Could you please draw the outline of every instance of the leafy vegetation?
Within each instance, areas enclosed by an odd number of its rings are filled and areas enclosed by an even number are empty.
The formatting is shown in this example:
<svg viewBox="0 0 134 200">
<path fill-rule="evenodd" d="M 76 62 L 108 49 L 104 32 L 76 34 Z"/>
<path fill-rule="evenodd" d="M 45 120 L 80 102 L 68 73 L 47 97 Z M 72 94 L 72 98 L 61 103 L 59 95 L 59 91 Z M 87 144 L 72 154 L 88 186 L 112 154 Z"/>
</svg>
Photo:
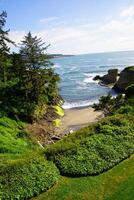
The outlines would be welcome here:
<svg viewBox="0 0 134 200">
<path fill-rule="evenodd" d="M 28 199 L 39 194 L 40 192 L 45 191 L 52 186 L 57 180 L 59 176 L 58 170 L 52 162 L 46 161 L 39 146 L 31 134 L 26 131 L 26 124 L 20 120 L 22 120 L 26 122 L 41 119 L 47 112 L 48 107 L 56 105 L 60 100 L 57 84 L 59 80 L 59 76 L 54 71 L 51 67 L 53 63 L 49 62 L 51 57 L 44 53 L 48 46 L 45 45 L 40 38 L 35 37 L 29 32 L 24 38 L 21 44 L 19 54 L 14 53 L 10 54 L 10 49 L 8 44 L 13 44 L 15 43 L 8 38 L 9 31 L 4 29 L 7 15 L 5 11 L 0 14 L 0 200 L 11 199 Z"/>
<path fill-rule="evenodd" d="M 70 176 L 94 175 L 99 174 L 109 169 L 131 155 L 134 151 L 134 120 L 133 116 L 123 115 L 119 114 L 107 118 L 94 125 L 93 130 L 90 130 L 85 137 L 84 136 L 80 140 L 75 137 L 75 140 L 67 139 L 70 141 L 63 140 L 53 145 L 48 147 L 46 151 L 47 158 L 53 160 L 56 164 L 62 174 Z"/>
<path fill-rule="evenodd" d="M 122 106 L 124 106 L 126 102 L 125 98 L 122 94 L 118 94 L 120 95 L 117 95 L 117 97 L 113 98 L 111 95 L 105 96 L 100 97 L 99 102 L 99 104 L 95 104 L 97 103 L 93 104 L 92 108 L 93 107 L 96 110 L 101 110 L 103 111 L 105 116 L 112 114 L 119 108 Z"/>
<path fill-rule="evenodd" d="M 53 106 L 57 114 L 62 117 L 64 116 L 64 111 L 60 106 L 56 105 L 57 106 Z"/>
<path fill-rule="evenodd" d="M 39 194 L 41 192 L 46 190 L 52 186 L 58 179 L 59 173 L 57 169 L 53 163 L 46 161 L 36 141 L 32 138 L 31 134 L 26 131 L 25 128 L 26 124 L 20 121 L 16 121 L 6 117 L 2 117 L 4 118 L 0 118 L 0 200 L 11 199 L 27 199 L 34 196 Z"/>
<path fill-rule="evenodd" d="M 53 163 L 44 160 L 43 156 L 38 155 L 40 154 L 34 154 L 34 153 L 29 156 L 29 154 L 24 156 L 21 158 L 13 160 L 6 160 L 4 164 L 4 162 L 0 162 L 0 198 L 1 200 L 10 199 L 27 199 L 34 196 L 38 195 L 43 191 L 45 191 L 55 184 L 59 176 L 59 173 L 57 169 Z"/>
<path fill-rule="evenodd" d="M 103 173 L 114 166 L 118 164 L 123 160 L 131 156 L 134 152 L 134 100 L 133 96 L 134 86 L 132 85 L 127 88 L 125 96 L 119 94 L 115 99 L 110 96 L 105 97 L 101 97 L 99 105 L 94 105 L 94 109 L 103 110 L 107 117 L 100 121 L 63 138 L 63 140 L 49 146 L 42 150 L 35 140 L 32 135 L 25 130 L 25 123 L 19 120 L 28 121 L 42 119 L 48 110 L 56 116 L 64 116 L 63 110 L 59 107 L 60 101 L 57 84 L 59 80 L 59 76 L 54 71 L 51 67 L 50 56 L 44 53 L 49 45 L 44 44 L 41 39 L 34 36 L 30 32 L 25 36 L 20 48 L 19 54 L 11 53 L 7 43 L 15 44 L 8 37 L 9 31 L 5 30 L 6 16 L 6 12 L 0 13 L 0 200 L 11 199 L 28 199 L 39 194 L 53 186 L 59 177 L 59 170 L 62 175 L 71 176 L 88 176 L 98 175 L 100 176 L 78 179 L 70 179 L 62 178 L 63 182 L 62 188 L 58 195 L 65 192 L 64 180 L 71 184 L 75 189 L 75 181 L 80 180 L 80 187 L 77 188 L 82 191 L 81 185 L 84 179 L 88 189 L 90 180 L 93 187 L 96 184 L 98 191 L 105 187 L 99 187 L 103 180 L 105 185 L 112 179 L 108 176 L 113 176 L 116 171 Z M 111 196 L 103 195 L 104 199 L 112 199 L 118 197 L 118 191 L 122 194 L 121 189 L 133 182 L 130 177 L 132 171 L 130 170 L 127 181 L 120 186 Z M 55 117 L 51 120 L 56 127 L 60 125 L 60 120 Z M 75 193 L 70 198 L 78 197 Z M 130 158 L 130 164 L 134 160 Z M 117 169 L 122 169 L 119 165 Z M 129 163 L 126 167 L 130 168 Z M 132 71 L 133 67 L 128 69 Z M 117 175 L 120 172 L 117 170 Z"/>
<path fill-rule="evenodd" d="M 51 56 L 47 55 L 45 52 L 49 46 L 42 42 L 41 38 L 33 37 L 30 31 L 25 37 L 21 44 L 19 54 L 10 54 L 10 48 L 8 48 L 7 43 L 13 43 L 8 37 L 9 31 L 4 31 L 7 16 L 5 11 L 0 16 L 0 113 L 2 116 L 5 115 L 12 117 L 18 118 L 26 121 L 31 121 L 36 120 L 42 118 L 46 113 L 46 109 L 48 105 L 56 105 L 59 103 L 60 99 L 58 92 L 58 88 L 57 84 L 60 79 L 58 75 L 54 71 L 51 67 L 52 63 L 50 62 Z"/>
<path fill-rule="evenodd" d="M 30 140 L 30 135 L 25 129 L 25 124 L 20 121 L 16 121 L 6 117 L 2 117 L 4 118 L 0 118 L 0 153 L 5 153 L 18 154 L 26 152 L 28 150 L 32 149 L 36 149 L 36 144 L 35 146 L 34 141 Z"/>
<path fill-rule="evenodd" d="M 97 176 L 91 176 L 75 178 L 66 177 L 62 177 L 56 185 L 48 191 L 42 194 L 37 197 L 32 199 L 33 200 L 65 200 L 69 199 L 74 200 L 78 199 L 81 200 L 133 200 L 134 194 L 134 155 L 129 158 L 107 172 L 101 174 Z"/>
</svg>

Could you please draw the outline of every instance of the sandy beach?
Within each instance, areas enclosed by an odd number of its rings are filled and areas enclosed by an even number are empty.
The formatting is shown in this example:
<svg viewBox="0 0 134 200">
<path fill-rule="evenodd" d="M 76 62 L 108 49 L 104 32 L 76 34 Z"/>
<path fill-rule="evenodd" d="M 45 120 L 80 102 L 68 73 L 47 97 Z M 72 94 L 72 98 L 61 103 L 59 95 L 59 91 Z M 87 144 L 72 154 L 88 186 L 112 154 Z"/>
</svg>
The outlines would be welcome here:
<svg viewBox="0 0 134 200">
<path fill-rule="evenodd" d="M 96 121 L 103 117 L 103 113 L 99 111 L 94 111 L 94 109 L 90 107 L 86 107 L 86 108 L 77 109 L 73 109 L 65 110 L 65 114 L 61 121 L 62 121 L 62 123 L 61 127 L 56 130 L 57 134 L 66 134 L 70 132 L 71 131 L 73 131 L 78 130 L 78 129 Z"/>
</svg>

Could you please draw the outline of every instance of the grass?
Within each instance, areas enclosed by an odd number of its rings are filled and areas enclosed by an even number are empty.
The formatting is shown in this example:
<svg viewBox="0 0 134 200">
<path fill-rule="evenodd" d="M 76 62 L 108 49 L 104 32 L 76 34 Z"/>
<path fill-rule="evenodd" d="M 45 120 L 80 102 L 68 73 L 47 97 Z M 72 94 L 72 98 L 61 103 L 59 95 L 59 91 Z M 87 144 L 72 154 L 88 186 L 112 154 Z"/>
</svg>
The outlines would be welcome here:
<svg viewBox="0 0 134 200">
<path fill-rule="evenodd" d="M 128 105 L 122 107 L 111 116 L 109 116 L 96 123 L 82 129 L 64 138 L 60 141 L 54 144 L 48 146 L 42 151 L 29 133 L 25 131 L 25 124 L 20 121 L 15 121 L 5 117 L 0 119 L 0 200 L 11 199 L 28 199 L 40 194 L 41 192 L 49 190 L 33 200 L 72 200 L 76 199 L 85 200 L 133 200 L 134 192 L 134 141 L 134 121 L 133 98 L 132 98 Z M 59 176 L 59 170 L 62 175 L 66 175 L 71 177 Z M 57 181 L 61 177 L 58 183 L 54 185 Z M 125 159 L 128 159 L 122 162 L 120 162 Z"/>
<path fill-rule="evenodd" d="M 0 153 L 4 153 L 19 154 L 17 153 L 21 154 L 27 151 L 28 150 L 35 149 L 37 145 L 36 146 L 32 140 L 31 141 L 30 135 L 25 129 L 26 124 L 20 121 L 16 121 L 6 117 L 2 117 L 1 119 L 0 117 Z"/>
<path fill-rule="evenodd" d="M 13 200 L 18 199 L 29 199 L 29 198 L 39 194 L 43 191 L 45 191 L 54 185 L 57 180 L 59 176 L 59 172 L 55 165 L 51 162 L 44 159 L 44 154 L 39 146 L 30 133 L 26 132 L 25 129 L 26 124 L 20 121 L 16 121 L 6 117 L 2 117 L 4 118 L 0 118 L 0 200 L 4 200 L 9 199 Z"/>
<path fill-rule="evenodd" d="M 77 200 L 75 199 L 84 200 L 133 200 L 134 198 L 134 155 L 131 156 L 131 157 L 121 163 L 117 166 L 107 172 L 102 174 L 98 176 L 91 176 L 86 177 L 74 178 L 61 177 L 60 181 L 52 188 L 48 191 L 35 198 L 31 199 L 34 200 Z"/>
</svg>

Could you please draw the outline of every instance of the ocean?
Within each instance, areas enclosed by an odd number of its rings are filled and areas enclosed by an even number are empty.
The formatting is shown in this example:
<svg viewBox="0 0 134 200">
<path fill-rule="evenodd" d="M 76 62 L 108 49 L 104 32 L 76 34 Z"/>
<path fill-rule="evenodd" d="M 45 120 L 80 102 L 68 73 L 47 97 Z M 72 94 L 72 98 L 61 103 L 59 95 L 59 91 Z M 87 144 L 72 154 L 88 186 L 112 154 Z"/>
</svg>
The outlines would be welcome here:
<svg viewBox="0 0 134 200">
<path fill-rule="evenodd" d="M 59 84 L 60 93 L 64 100 L 65 101 L 63 107 L 64 109 L 68 109 L 88 106 L 98 102 L 99 98 L 104 95 L 110 94 L 112 95 L 116 95 L 115 91 L 109 88 L 104 86 L 100 86 L 96 81 L 93 81 L 93 77 L 97 75 L 102 75 L 106 74 L 108 70 L 111 69 L 118 68 L 120 72 L 122 70 L 126 67 L 134 64 L 134 51 L 125 51 L 123 52 L 100 53 L 92 54 L 80 55 L 69 57 L 56 58 L 52 60 L 54 64 L 55 71 L 60 75 L 61 79 L 60 83 Z"/>
</svg>

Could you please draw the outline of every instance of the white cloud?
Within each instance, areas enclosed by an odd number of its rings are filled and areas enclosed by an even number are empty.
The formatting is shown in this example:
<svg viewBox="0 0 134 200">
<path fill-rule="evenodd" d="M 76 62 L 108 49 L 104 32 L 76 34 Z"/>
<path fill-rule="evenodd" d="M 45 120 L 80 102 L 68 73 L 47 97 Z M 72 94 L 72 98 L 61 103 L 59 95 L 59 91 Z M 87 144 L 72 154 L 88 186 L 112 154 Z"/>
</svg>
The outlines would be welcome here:
<svg viewBox="0 0 134 200">
<path fill-rule="evenodd" d="M 54 21 L 58 19 L 58 17 L 47 17 L 49 18 L 44 18 L 40 19 L 40 23 L 45 24 L 49 22 L 50 22 Z"/>
<path fill-rule="evenodd" d="M 17 43 L 19 43 L 22 39 L 26 33 L 26 31 L 11 31 L 9 35 L 11 39 L 12 40 L 16 42 Z"/>
<path fill-rule="evenodd" d="M 134 5 L 130 5 L 132 6 L 129 6 L 125 8 L 123 8 L 120 14 L 121 17 L 133 17 L 134 15 Z"/>
<path fill-rule="evenodd" d="M 78 25 L 78 23 L 74 23 L 74 26 L 66 26 L 62 24 L 58 26 L 54 26 L 48 29 L 44 29 L 40 31 L 32 33 L 34 34 L 41 38 L 48 43 L 52 44 L 48 52 L 55 53 L 78 54 L 86 53 L 99 52 L 109 51 L 128 50 L 133 50 L 134 48 L 134 18 L 129 16 L 125 10 L 121 10 L 115 20 L 114 16 L 111 20 L 111 16 L 109 19 L 105 20 L 103 19 L 96 23 L 91 23 L 87 21 L 87 23 L 83 22 L 83 24 Z M 26 32 L 24 31 L 15 31 L 10 33 L 11 37 L 14 41 L 19 42 Z M 130 9 L 125 7 L 126 11 Z M 123 18 L 121 17 L 121 13 L 125 14 L 122 14 Z M 131 10 L 132 11 L 132 7 Z"/>
<path fill-rule="evenodd" d="M 9 34 L 10 39 L 15 42 L 16 45 L 18 46 L 22 40 L 24 36 L 25 34 L 26 36 L 26 31 L 10 31 Z M 16 49 L 16 47 L 12 44 L 9 45 L 12 50 L 15 51 Z"/>
</svg>

